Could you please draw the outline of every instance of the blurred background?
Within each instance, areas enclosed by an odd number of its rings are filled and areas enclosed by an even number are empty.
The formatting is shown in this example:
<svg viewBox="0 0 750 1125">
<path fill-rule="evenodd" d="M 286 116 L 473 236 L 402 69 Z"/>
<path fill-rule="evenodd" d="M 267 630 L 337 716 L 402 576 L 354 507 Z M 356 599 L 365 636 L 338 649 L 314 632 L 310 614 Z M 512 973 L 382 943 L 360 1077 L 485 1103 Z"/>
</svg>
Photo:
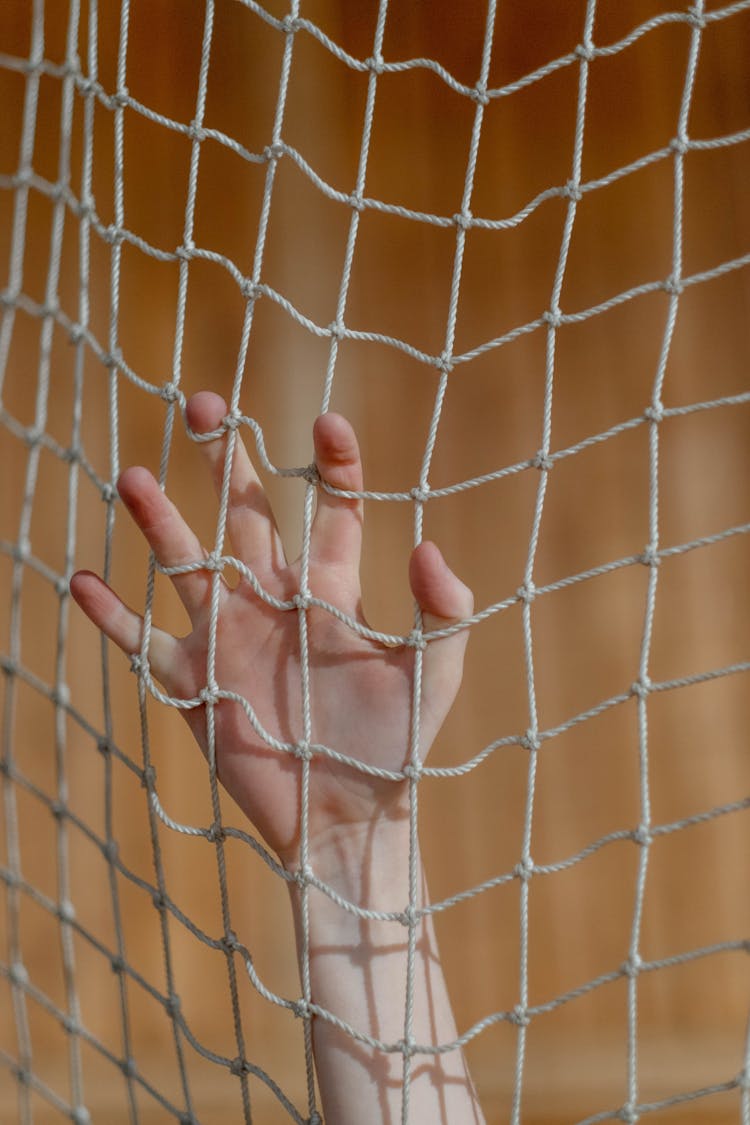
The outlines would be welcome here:
<svg viewBox="0 0 750 1125">
<path fill-rule="evenodd" d="M 707 4 L 682 156 L 673 152 L 693 30 L 684 2 L 604 0 L 596 6 L 592 43 L 619 49 L 580 60 L 587 6 L 580 0 L 504 0 L 497 13 L 487 87 L 512 91 L 485 105 L 471 193 L 464 201 L 487 12 L 481 0 L 391 0 L 384 25 L 383 60 L 437 62 L 378 75 L 363 197 L 419 213 L 413 218 L 366 204 L 360 213 L 345 304 L 341 296 L 370 75 L 357 61 L 373 56 L 378 10 L 375 0 L 302 0 L 281 112 L 285 3 L 216 0 L 195 200 L 188 193 L 204 29 L 204 6 L 171 0 L 132 0 L 127 28 L 115 0 L 85 4 L 70 43 L 74 3 L 6 0 L 0 6 L 0 259 L 2 266 L 0 509 L 3 795 L 0 847 L 0 1120 L 50 1123 L 70 1118 L 77 1051 L 93 1122 L 175 1121 L 190 1106 L 201 1123 L 241 1121 L 239 1080 L 176 1031 L 162 1000 L 173 987 L 194 1041 L 224 1061 L 238 1055 L 224 954 L 194 936 L 182 915 L 215 939 L 223 934 L 214 845 L 150 820 L 136 678 L 68 600 L 65 581 L 77 566 L 103 571 L 130 605 L 143 607 L 149 558 L 107 486 L 132 462 L 158 470 L 171 421 L 166 487 L 208 544 L 213 543 L 217 507 L 201 461 L 163 387 L 232 393 L 248 300 L 237 278 L 259 279 L 239 406 L 259 423 L 273 464 L 300 467 L 311 460 L 310 432 L 332 370 L 331 407 L 350 417 L 362 443 L 368 489 L 409 492 L 418 482 L 446 350 L 453 359 L 428 480 L 434 490 L 517 465 L 519 470 L 424 505 L 424 529 L 475 593 L 478 610 L 512 598 L 523 583 L 541 471 L 530 463 L 543 445 L 546 372 L 552 368 L 551 455 L 633 419 L 635 424 L 552 463 L 532 576 L 538 588 L 624 558 L 636 561 L 538 596 L 531 608 L 539 750 L 529 849 L 535 863 L 564 869 L 532 876 L 529 890 L 528 1005 L 545 1007 L 528 1025 L 521 1119 L 528 1125 L 611 1119 L 628 1099 L 628 960 L 640 849 L 629 835 L 644 821 L 636 698 L 650 569 L 637 561 L 649 542 L 649 408 L 665 338 L 677 238 L 685 284 L 666 361 L 659 440 L 658 547 L 673 548 L 748 525 L 750 305 L 750 243 L 750 4 Z M 640 934 L 638 1100 L 645 1105 L 716 1084 L 715 1094 L 643 1115 L 658 1122 L 739 1122 L 750 979 L 748 875 L 748 677 L 745 669 L 653 692 L 647 703 L 651 843 Z M 422 841 L 434 902 L 515 870 L 529 807 L 529 750 L 519 743 L 531 723 L 520 604 L 516 601 L 472 628 L 464 686 L 429 765 L 457 765 L 506 740 L 463 777 L 422 781 Z M 748 662 L 750 539 L 741 533 L 661 557 L 647 673 L 660 686 Z M 513 878 L 438 914 L 436 924 L 460 1031 L 520 1002 L 520 879 Z M 268 988 L 292 998 L 300 992 L 285 888 L 248 846 L 233 838 L 226 843 L 232 925 Z M 408 633 L 412 612 L 405 570 L 414 535 L 414 504 L 368 501 L 363 579 L 365 610 L 373 627 Z M 175 709 L 148 702 L 147 739 L 161 805 L 176 822 L 206 827 L 212 820 L 205 765 Z M 301 1026 L 259 996 L 236 961 L 246 1051 L 306 1114 Z M 489 1122 L 510 1121 L 519 1029 L 506 1019 L 477 1035 L 466 1048 Z M 270 477 L 267 482 L 290 555 L 300 548 L 303 483 Z M 578 203 L 568 198 L 582 66 L 588 77 Z M 157 581 L 155 621 L 179 634 L 187 625 L 168 581 Z M 291 1119 L 262 1081 L 249 1079 L 255 1121 Z M 564 323 L 547 325 L 566 220 L 575 212 L 559 297 Z M 275 116 L 281 137 L 264 240 L 257 252 Z M 193 243 L 181 318 L 179 256 L 193 202 Z M 72 962 L 84 1036 L 66 1034 Z M 77 74 L 70 131 L 63 130 L 65 74 Z M 88 151 L 91 157 L 90 223 L 80 221 Z M 156 856 L 172 911 L 155 908 Z M 463 236 L 451 220 L 463 203 L 477 221 Z M 346 329 L 371 337 L 330 339 L 338 307 Z M 455 318 L 450 315 L 457 243 L 462 253 Z M 683 206 L 675 222 L 675 168 L 684 171 Z M 241 813 L 226 799 L 224 823 L 247 829 Z M 740 400 L 678 415 L 669 410 L 735 397 Z M 73 902 L 76 925 L 60 926 L 59 903 Z M 124 241 L 103 237 L 120 216 Z M 122 127 L 122 198 L 115 141 Z M 536 81 L 513 83 L 562 58 Z M 604 974 L 606 982 L 556 1002 Z M 15 1066 L 36 1076 L 19 1087 Z"/>
</svg>

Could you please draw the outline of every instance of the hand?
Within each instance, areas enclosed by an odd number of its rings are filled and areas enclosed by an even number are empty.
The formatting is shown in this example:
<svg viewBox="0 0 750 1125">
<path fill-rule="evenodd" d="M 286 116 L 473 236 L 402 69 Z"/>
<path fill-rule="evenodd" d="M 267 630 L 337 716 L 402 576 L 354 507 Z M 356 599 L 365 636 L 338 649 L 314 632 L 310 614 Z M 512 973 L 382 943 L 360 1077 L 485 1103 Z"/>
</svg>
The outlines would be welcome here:
<svg viewBox="0 0 750 1125">
<path fill-rule="evenodd" d="M 414 653 L 412 647 L 390 648 L 362 637 L 322 608 L 307 609 L 313 740 L 368 765 L 399 772 L 408 763 Z M 298 610 L 277 610 L 262 601 L 246 579 L 233 590 L 221 582 L 215 672 L 217 686 L 247 699 L 265 730 L 284 743 L 295 743 L 303 734 Z M 240 703 L 222 698 L 214 704 L 216 765 L 220 780 L 284 864 L 291 868 L 298 864 L 301 764 L 294 754 L 270 748 L 253 727 Z M 404 820 L 409 810 L 406 782 L 375 778 L 316 751 L 311 762 L 309 837 L 313 848 L 335 830 L 358 829 L 378 820 Z M 299 592 L 300 562 L 286 563 L 274 517 L 239 434 L 236 441 L 229 485 L 228 532 L 235 552 L 272 596 L 287 601 Z M 362 501 L 342 498 L 319 489 L 311 539 L 308 588 L 315 595 L 362 623 L 359 574 L 363 515 Z M 172 698 L 195 699 L 206 685 L 212 572 L 203 568 L 171 577 L 191 620 L 191 633 L 178 639 L 154 627 L 148 654 L 151 671 Z M 207 552 L 147 469 L 132 466 L 118 480 L 119 495 L 163 567 L 178 567 L 204 558 Z M 472 613 L 472 593 L 451 573 L 435 544 L 424 542 L 412 554 L 409 567 L 410 587 L 423 613 L 425 632 Z M 466 631 L 429 643 L 424 654 L 420 754 L 423 761 L 460 685 Z M 71 593 L 92 622 L 128 655 L 141 652 L 142 621 L 99 577 L 81 570 L 71 580 Z M 329 413 L 317 418 L 313 432 L 316 463 L 321 478 L 338 489 L 362 490 L 362 470 L 355 434 L 343 417 Z M 212 392 L 200 392 L 187 403 L 187 418 L 195 433 L 219 429 L 228 407 Z M 227 435 L 200 444 L 219 492 L 223 480 Z M 206 705 L 181 711 L 203 751 L 207 749 Z"/>
</svg>

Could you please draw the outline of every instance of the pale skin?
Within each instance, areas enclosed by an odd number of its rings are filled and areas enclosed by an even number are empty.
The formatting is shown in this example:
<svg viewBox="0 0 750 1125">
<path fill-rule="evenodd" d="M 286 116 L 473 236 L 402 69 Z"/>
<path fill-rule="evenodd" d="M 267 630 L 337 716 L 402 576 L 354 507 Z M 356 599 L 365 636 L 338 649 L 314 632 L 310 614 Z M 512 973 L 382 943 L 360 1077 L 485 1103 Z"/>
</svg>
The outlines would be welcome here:
<svg viewBox="0 0 750 1125">
<path fill-rule="evenodd" d="M 310 763 L 308 863 L 317 877 L 355 904 L 379 911 L 403 911 L 409 903 L 409 783 L 375 778 L 316 753 Z M 409 762 L 414 648 L 390 648 L 360 636 L 322 608 L 307 609 L 313 740 L 360 762 L 398 772 Z M 407 930 L 400 922 L 364 920 L 344 911 L 316 888 L 309 889 L 311 1001 L 363 1033 L 393 1044 L 403 1039 Z M 303 736 L 298 611 L 283 612 L 265 605 L 245 580 L 234 589 L 221 584 L 215 680 L 221 689 L 236 692 L 251 702 L 264 729 L 281 741 L 294 743 Z M 299 870 L 301 759 L 267 747 L 238 703 L 223 699 L 214 705 L 216 766 L 221 782 L 289 872 Z M 377 1125 L 402 1121 L 402 1054 L 376 1052 L 317 1015 L 313 1021 L 314 1053 L 325 1121 L 330 1125 Z M 287 563 L 272 512 L 251 461 L 238 435 L 232 461 L 227 528 L 234 554 L 246 564 L 269 593 L 286 601 L 299 592 L 300 562 Z M 316 595 L 363 623 L 359 574 L 363 519 L 362 502 L 318 490 L 310 547 L 309 588 Z M 179 639 L 154 627 L 149 648 L 150 671 L 171 697 L 192 699 L 205 687 L 212 573 L 203 569 L 171 578 L 191 621 L 191 632 Z M 147 469 L 132 466 L 118 479 L 119 496 L 162 566 L 175 567 L 203 558 L 206 551 Z M 409 1121 L 466 1125 L 484 1121 L 460 1050 L 440 1055 L 415 1055 L 411 1062 Z M 412 1040 L 425 1045 L 451 1042 L 457 1034 L 429 915 L 417 924 Z M 411 554 L 408 578 L 427 633 L 472 614 L 472 595 L 448 567 L 435 544 L 424 542 Z M 424 760 L 460 686 L 466 632 L 429 642 L 424 654 L 419 756 Z M 142 622 L 97 575 L 81 570 L 71 580 L 71 593 L 92 622 L 128 655 L 141 652 Z M 321 478 L 338 489 L 358 491 L 363 488 L 360 455 L 353 430 L 346 420 L 332 412 L 317 419 L 313 432 L 316 465 Z M 203 391 L 187 402 L 187 420 L 197 434 L 220 429 L 228 408 L 219 395 Z M 199 444 L 219 491 L 224 474 L 227 435 Z M 207 751 L 206 707 L 181 711 L 202 750 Z M 301 942 L 300 891 L 291 883 L 296 930 Z M 419 907 L 427 903 L 424 875 L 418 859 Z"/>
</svg>

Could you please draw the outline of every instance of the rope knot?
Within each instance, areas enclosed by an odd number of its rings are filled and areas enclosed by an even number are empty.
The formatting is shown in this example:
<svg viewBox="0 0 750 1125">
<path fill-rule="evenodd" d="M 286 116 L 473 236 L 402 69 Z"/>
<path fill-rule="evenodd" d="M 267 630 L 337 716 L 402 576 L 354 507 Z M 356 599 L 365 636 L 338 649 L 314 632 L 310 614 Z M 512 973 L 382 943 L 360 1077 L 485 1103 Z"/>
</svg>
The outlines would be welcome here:
<svg viewBox="0 0 750 1125">
<path fill-rule="evenodd" d="M 563 324 L 561 310 L 557 309 L 555 310 L 547 310 L 542 315 L 542 319 L 549 327 L 558 328 Z"/>
<path fill-rule="evenodd" d="M 236 1056 L 231 1062 L 229 1068 L 231 1074 L 237 1077 L 243 1076 L 247 1071 L 247 1066 L 246 1061 L 239 1056 Z"/>
<path fill-rule="evenodd" d="M 660 566 L 661 560 L 658 551 L 652 544 L 646 545 L 646 547 L 641 557 L 642 564 L 648 566 Z"/>
<path fill-rule="evenodd" d="M 664 291 L 671 295 L 680 295 L 683 291 L 684 287 L 682 282 L 677 278 L 671 276 L 665 280 L 663 284 Z"/>
<path fill-rule="evenodd" d="M 647 846 L 651 844 L 653 838 L 649 828 L 645 825 L 641 824 L 633 833 L 633 840 L 640 846 Z"/>
<path fill-rule="evenodd" d="M 298 18 L 291 15 L 292 14 L 287 14 L 281 21 L 282 30 L 288 34 L 294 34 L 299 28 L 300 24 Z"/>
<path fill-rule="evenodd" d="M 536 731 L 528 729 L 520 741 L 522 747 L 530 751 L 538 751 L 541 747 L 541 742 Z"/>
<path fill-rule="evenodd" d="M 303 997 L 291 1003 L 292 1010 L 295 1016 L 301 1019 L 310 1019 L 311 1017 L 310 1007 L 306 999 Z"/>
<path fill-rule="evenodd" d="M 398 1045 L 404 1057 L 412 1058 L 416 1051 L 416 1042 L 412 1036 L 408 1036 L 398 1041 Z"/>
<path fill-rule="evenodd" d="M 422 503 L 426 502 L 429 498 L 429 487 L 423 488 L 419 486 L 415 486 L 410 491 L 410 496 L 415 502 Z"/>
<path fill-rule="evenodd" d="M 354 192 L 348 197 L 349 204 L 355 211 L 362 212 L 364 209 L 364 202 L 361 194 Z"/>
<path fill-rule="evenodd" d="M 379 75 L 383 73 L 384 67 L 384 60 L 382 56 L 378 55 L 379 56 L 372 56 L 365 60 L 365 67 L 373 73 Z"/>
<path fill-rule="evenodd" d="M 212 843 L 223 842 L 226 838 L 226 833 L 222 825 L 215 821 L 209 828 L 205 837 Z"/>
<path fill-rule="evenodd" d="M 208 686 L 208 684 L 200 690 L 198 697 L 204 705 L 208 705 L 209 704 L 214 705 L 219 702 L 218 689 L 217 685 Z"/>
<path fill-rule="evenodd" d="M 662 402 L 657 402 L 657 403 L 646 408 L 644 412 L 644 417 L 648 420 L 657 424 L 663 420 L 664 414 L 664 408 Z"/>
<path fill-rule="evenodd" d="M 284 145 L 280 143 L 276 143 L 264 148 L 263 153 L 265 160 L 270 163 L 277 161 L 284 155 L 285 151 Z"/>
<path fill-rule="evenodd" d="M 308 592 L 299 592 L 293 596 L 292 603 L 297 610 L 304 611 L 308 610 L 310 608 L 312 595 Z"/>
<path fill-rule="evenodd" d="M 695 4 L 687 11 L 687 21 L 693 28 L 701 30 L 706 28 L 706 18 L 699 4 Z"/>
<path fill-rule="evenodd" d="M 70 343 L 76 345 L 82 341 L 85 335 L 83 327 L 79 323 L 75 323 L 70 326 L 68 333 Z"/>
<path fill-rule="evenodd" d="M 171 381 L 167 381 L 162 387 L 159 393 L 161 398 L 167 403 L 172 404 L 180 400 L 181 393 L 177 385 Z"/>
<path fill-rule="evenodd" d="M 146 677 L 148 674 L 149 668 L 148 659 L 139 653 L 133 653 L 130 657 L 130 663 L 131 671 L 137 675 Z"/>
<path fill-rule="evenodd" d="M 221 947 L 226 953 L 231 954 L 240 949 L 240 944 L 235 933 L 231 930 L 228 930 L 222 938 L 219 943 Z"/>
<path fill-rule="evenodd" d="M 411 780 L 418 781 L 422 775 L 423 769 L 421 763 L 417 763 L 413 764 L 411 763 L 404 766 L 403 771 L 402 771 L 405 777 Z"/>
<path fill-rule="evenodd" d="M 521 1026 L 525 1027 L 529 1025 L 530 1021 L 530 1017 L 525 1007 L 518 1003 L 514 1008 L 511 1014 L 511 1021 L 517 1026 Z"/>
<path fill-rule="evenodd" d="M 294 754 L 297 758 L 303 761 L 311 761 L 313 754 L 309 741 L 302 740 L 295 745 Z"/>
<path fill-rule="evenodd" d="M 225 431 L 237 430 L 241 424 L 242 416 L 237 408 L 229 412 L 222 420 L 221 424 Z"/>
<path fill-rule="evenodd" d="M 529 604 L 534 601 L 537 592 L 534 584 L 531 579 L 517 590 L 517 599 L 525 604 Z"/>
<path fill-rule="evenodd" d="M 643 962 L 639 954 L 634 952 L 622 965 L 622 971 L 624 975 L 630 978 L 636 977 L 641 970 Z"/>
<path fill-rule="evenodd" d="M 579 60 L 590 62 L 595 58 L 595 50 L 592 44 L 578 44 L 574 50 L 574 54 Z"/>
<path fill-rule="evenodd" d="M 648 696 L 651 686 L 651 682 L 649 678 L 645 676 L 634 682 L 631 687 L 631 694 L 640 699 L 644 699 Z"/>
<path fill-rule="evenodd" d="M 421 630 L 415 628 L 410 633 L 406 639 L 406 645 L 420 651 L 424 651 L 427 646 L 427 642 L 422 634 Z"/>
<path fill-rule="evenodd" d="M 317 485 L 321 484 L 322 480 L 318 469 L 316 463 L 312 463 L 303 469 L 300 475 L 308 484 Z"/>
<path fill-rule="evenodd" d="M 478 81 L 472 90 L 470 95 L 475 102 L 483 106 L 487 106 L 490 100 L 486 86 Z"/>
<path fill-rule="evenodd" d="M 195 141 L 201 142 L 206 139 L 206 133 L 202 126 L 194 119 L 189 125 L 188 134 L 191 139 Z"/>
<path fill-rule="evenodd" d="M 471 227 L 473 217 L 470 211 L 467 210 L 453 215 L 453 223 L 458 229 L 466 231 Z"/>
<path fill-rule="evenodd" d="M 251 278 L 243 278 L 239 285 L 241 294 L 248 300 L 258 300 L 263 294 L 263 289 L 261 285 L 254 283 Z"/>
<path fill-rule="evenodd" d="M 312 882 L 314 873 L 311 867 L 305 864 L 300 866 L 294 876 L 295 881 L 301 889 L 305 888 Z"/>
<path fill-rule="evenodd" d="M 114 502 L 118 497 L 118 493 L 116 488 L 112 483 L 106 482 L 101 489 L 101 498 L 106 503 Z"/>
<path fill-rule="evenodd" d="M 340 322 L 334 321 L 328 326 L 328 330 L 331 337 L 339 340 L 343 338 L 345 333 L 345 328 Z"/>
<path fill-rule="evenodd" d="M 539 451 L 534 458 L 532 462 L 533 467 L 545 472 L 549 472 L 555 464 L 548 454 L 543 451 Z"/>
<path fill-rule="evenodd" d="M 582 199 L 583 194 L 580 183 L 570 180 L 566 184 L 563 190 L 564 195 L 570 200 L 578 202 Z"/>
<path fill-rule="evenodd" d="M 534 869 L 534 863 L 532 857 L 526 857 L 514 867 L 514 875 L 522 881 L 527 882 L 532 876 Z"/>
</svg>

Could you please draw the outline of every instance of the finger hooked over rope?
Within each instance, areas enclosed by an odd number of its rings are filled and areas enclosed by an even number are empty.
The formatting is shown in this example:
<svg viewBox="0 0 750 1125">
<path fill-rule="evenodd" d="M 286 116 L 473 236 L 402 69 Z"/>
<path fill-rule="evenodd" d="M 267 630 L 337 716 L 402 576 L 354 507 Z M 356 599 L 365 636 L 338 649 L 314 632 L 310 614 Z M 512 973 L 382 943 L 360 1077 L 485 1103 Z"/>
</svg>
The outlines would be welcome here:
<svg viewBox="0 0 750 1125">
<path fill-rule="evenodd" d="M 238 555 L 253 569 L 270 565 L 284 566 L 284 558 L 279 534 L 268 499 L 241 437 L 237 433 L 234 440 L 229 481 L 227 523 L 230 538 Z M 208 433 L 221 428 L 228 411 L 227 404 L 220 395 L 209 391 L 200 391 L 187 402 L 186 411 L 188 423 L 196 433 Z M 200 448 L 209 463 L 216 492 L 221 497 L 224 485 L 228 440 L 225 432 L 221 437 L 200 443 Z"/>
<path fill-rule="evenodd" d="M 140 652 L 143 636 L 143 618 L 128 607 L 101 578 L 89 571 L 82 570 L 73 575 L 70 582 L 71 593 L 76 602 L 91 621 L 96 626 L 127 655 L 132 656 Z M 172 635 L 152 626 L 149 649 L 149 663 L 157 679 L 162 683 L 167 682 L 174 655 L 176 643 Z"/>
<path fill-rule="evenodd" d="M 429 541 L 424 541 L 413 552 L 410 560 L 409 575 L 412 592 L 422 612 L 424 633 L 440 629 L 472 615 L 474 598 L 471 591 L 449 568 L 437 546 Z M 439 695 L 453 696 L 461 679 L 464 653 L 469 631 L 465 629 L 446 637 L 429 643 L 424 654 L 425 684 Z"/>
<path fill-rule="evenodd" d="M 361 551 L 363 510 L 361 500 L 341 497 L 319 488 L 316 512 L 313 523 L 311 545 L 311 558 L 322 564 L 349 567 L 354 573 L 358 572 Z M 321 416 L 316 420 L 313 431 L 316 465 L 320 478 L 335 488 L 347 491 L 360 491 L 362 487 L 362 469 L 359 449 L 355 434 L 349 422 L 338 414 L 330 413 Z"/>
</svg>

